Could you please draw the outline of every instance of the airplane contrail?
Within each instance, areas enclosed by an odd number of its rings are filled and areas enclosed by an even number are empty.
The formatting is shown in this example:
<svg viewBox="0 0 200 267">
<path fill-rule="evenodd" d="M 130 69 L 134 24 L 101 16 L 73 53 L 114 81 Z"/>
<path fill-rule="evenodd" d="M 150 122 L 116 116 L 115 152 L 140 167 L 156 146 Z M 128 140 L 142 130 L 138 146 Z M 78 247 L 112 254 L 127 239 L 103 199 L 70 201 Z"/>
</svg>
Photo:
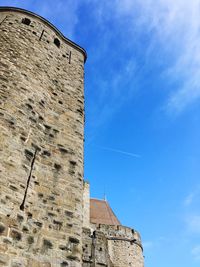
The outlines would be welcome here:
<svg viewBox="0 0 200 267">
<path fill-rule="evenodd" d="M 112 148 L 101 146 L 96 146 L 104 150 L 110 151 L 122 154 L 133 157 L 140 158 L 141 158 L 141 155 L 125 151 Z"/>
</svg>

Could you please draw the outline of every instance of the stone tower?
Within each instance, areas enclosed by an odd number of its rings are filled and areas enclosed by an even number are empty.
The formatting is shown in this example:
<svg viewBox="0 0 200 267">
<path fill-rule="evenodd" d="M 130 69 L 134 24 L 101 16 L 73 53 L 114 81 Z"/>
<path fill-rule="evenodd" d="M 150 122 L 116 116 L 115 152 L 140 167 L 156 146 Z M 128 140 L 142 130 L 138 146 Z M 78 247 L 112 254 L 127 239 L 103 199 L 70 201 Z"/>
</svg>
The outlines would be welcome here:
<svg viewBox="0 0 200 267">
<path fill-rule="evenodd" d="M 17 8 L 5 7 L 0 7 L 0 266 L 7 267 L 137 267 L 143 267 L 143 250 L 139 233 L 131 228 L 122 226 L 106 200 L 90 199 L 89 184 L 83 181 L 84 106 L 84 94 L 83 90 L 84 76 L 84 65 L 86 58 L 85 50 L 62 35 L 53 25 L 43 18 L 31 12 Z"/>
<path fill-rule="evenodd" d="M 86 59 L 86 51 L 63 36 L 53 25 L 43 18 L 30 12 L 18 8 L 0 7 L 0 14 L 0 120 L 0 220 L 0 266 L 26 266 L 30 267 L 41 266 L 47 267 L 52 266 L 69 266 L 78 267 L 82 266 L 82 230 L 83 206 L 82 202 L 83 190 L 83 154 L 84 108 L 83 83 L 84 73 L 84 63 Z"/>
</svg>

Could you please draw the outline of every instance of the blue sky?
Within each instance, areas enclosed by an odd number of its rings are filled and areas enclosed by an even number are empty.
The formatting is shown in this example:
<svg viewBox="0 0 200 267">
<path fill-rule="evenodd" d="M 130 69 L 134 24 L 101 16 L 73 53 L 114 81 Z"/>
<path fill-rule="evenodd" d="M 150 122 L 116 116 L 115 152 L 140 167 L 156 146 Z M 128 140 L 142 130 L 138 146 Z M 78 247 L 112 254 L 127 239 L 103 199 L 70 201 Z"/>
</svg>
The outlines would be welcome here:
<svg viewBox="0 0 200 267">
<path fill-rule="evenodd" d="M 8 1 L 2 0 L 1 5 L 17 6 L 31 10 L 45 17 L 60 29 L 65 35 L 85 48 L 88 54 L 88 59 L 85 68 L 85 92 L 86 114 L 85 141 L 85 178 L 91 182 L 91 193 L 93 197 L 102 198 L 105 192 L 110 204 L 122 223 L 140 231 L 144 245 L 145 267 L 199 267 L 200 263 L 200 152 L 200 12 L 200 0 L 142 0 L 56 0 L 34 0 Z"/>
</svg>

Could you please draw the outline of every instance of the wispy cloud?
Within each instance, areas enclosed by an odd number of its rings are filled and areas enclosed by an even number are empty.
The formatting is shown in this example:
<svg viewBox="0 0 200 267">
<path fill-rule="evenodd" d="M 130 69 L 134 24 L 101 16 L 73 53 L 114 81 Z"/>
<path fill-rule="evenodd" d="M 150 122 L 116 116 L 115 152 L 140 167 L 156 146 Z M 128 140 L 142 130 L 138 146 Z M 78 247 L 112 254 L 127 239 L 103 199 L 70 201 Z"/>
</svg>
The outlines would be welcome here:
<svg viewBox="0 0 200 267">
<path fill-rule="evenodd" d="M 95 48 L 93 52 L 95 60 L 94 65 L 101 61 L 109 62 L 109 66 L 101 66 L 101 69 L 96 68 L 95 80 L 92 88 L 97 88 L 97 93 L 96 98 L 91 101 L 95 103 L 94 107 L 90 104 L 90 116 L 94 115 L 93 123 L 101 125 L 113 115 L 123 105 L 134 98 L 144 82 L 152 79 L 151 71 L 156 65 L 157 77 L 163 80 L 165 98 L 162 103 L 154 103 L 162 106 L 161 109 L 169 114 L 179 114 L 184 111 L 188 107 L 200 100 L 200 56 L 199 52 L 200 36 L 200 5 L 199 0 L 194 0 L 190 1 L 184 0 L 160 0 L 156 1 L 150 0 L 140 1 L 142 0 L 113 0 L 112 4 L 106 0 L 89 0 L 85 1 L 91 6 L 91 12 L 98 26 L 98 31 L 101 35 L 101 40 Z M 160 83 L 158 83 L 159 90 L 163 90 Z M 98 112 L 98 120 L 95 119 Z M 147 86 L 142 88 L 146 90 Z M 107 75 L 103 72 L 107 71 Z"/>
<path fill-rule="evenodd" d="M 124 0 L 124 1 L 117 0 L 115 3 L 119 16 L 129 16 L 129 28 L 132 27 L 134 29 L 137 25 L 137 31 L 142 31 L 149 32 L 151 36 L 148 47 L 145 52 L 148 60 L 153 56 L 153 52 L 156 49 L 161 60 L 165 60 L 163 64 L 167 63 L 164 69 L 161 70 L 166 77 L 166 80 L 170 80 L 171 88 L 169 88 L 168 99 L 165 107 L 167 111 L 172 112 L 180 113 L 187 107 L 196 101 L 200 99 L 200 59 L 199 52 L 200 34 L 199 30 L 200 26 L 200 4 L 199 0 L 194 0 L 190 1 L 184 0 L 158 0 L 155 6 L 155 1 L 151 0 L 141 1 Z"/>
<path fill-rule="evenodd" d="M 133 157 L 137 158 L 141 158 L 141 155 L 130 152 L 128 152 L 126 151 L 113 148 L 101 146 L 95 146 L 101 149 L 117 153 Z"/>
<path fill-rule="evenodd" d="M 194 206 L 194 205 L 199 207 L 200 201 L 200 187 L 198 184 L 195 189 L 186 196 L 183 202 L 184 206 L 190 208 L 193 206 Z"/>
<path fill-rule="evenodd" d="M 196 214 L 192 215 L 188 215 L 186 219 L 187 227 L 190 232 L 196 234 L 200 234 L 200 214 Z"/>
<path fill-rule="evenodd" d="M 195 197 L 195 193 L 193 192 L 189 194 L 189 196 L 188 194 L 184 200 L 184 206 L 188 206 L 187 207 L 191 205 Z"/>
<path fill-rule="evenodd" d="M 200 29 L 200 3 L 196 0 L 186 1 L 188 0 L 179 0 L 175 1 L 169 0 L 160 0 L 155 3 L 153 0 L 137 1 L 126 0 L 124 1 L 116 1 L 118 5 L 118 10 L 120 14 L 128 15 L 132 17 L 130 10 L 137 9 L 137 24 L 141 29 L 145 26 L 147 31 L 151 32 L 152 38 L 149 47 L 151 47 L 150 51 L 156 48 L 159 50 L 159 56 L 162 57 L 165 53 L 168 57 L 167 59 L 170 63 L 164 71 L 167 79 L 172 79 L 172 87 L 169 91 L 169 96 L 166 107 L 168 111 L 175 111 L 178 113 L 182 111 L 191 104 L 200 99 L 200 54 L 199 50 L 200 36 L 199 27 Z M 173 85 L 173 82 L 178 82 L 178 85 Z"/>
<path fill-rule="evenodd" d="M 191 252 L 192 255 L 194 259 L 200 261 L 200 245 L 195 245 L 197 246 L 194 246 Z"/>
</svg>

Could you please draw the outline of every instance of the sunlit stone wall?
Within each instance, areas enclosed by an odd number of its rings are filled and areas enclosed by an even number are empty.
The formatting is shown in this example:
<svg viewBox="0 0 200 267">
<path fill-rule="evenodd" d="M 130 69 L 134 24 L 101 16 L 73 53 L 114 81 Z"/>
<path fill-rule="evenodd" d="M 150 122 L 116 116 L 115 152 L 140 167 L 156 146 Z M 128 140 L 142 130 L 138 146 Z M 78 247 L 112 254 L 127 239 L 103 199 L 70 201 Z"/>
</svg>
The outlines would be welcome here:
<svg viewBox="0 0 200 267">
<path fill-rule="evenodd" d="M 85 54 L 84 50 L 67 39 L 47 21 L 38 16 L 27 11 L 1 8 L 0 15 L 0 165 L 0 266 L 26 266 L 30 267 L 37 266 L 69 266 L 78 267 L 82 266 L 82 229 L 83 207 L 82 203 L 83 191 L 83 151 L 84 107 L 83 84 Z"/>
</svg>

